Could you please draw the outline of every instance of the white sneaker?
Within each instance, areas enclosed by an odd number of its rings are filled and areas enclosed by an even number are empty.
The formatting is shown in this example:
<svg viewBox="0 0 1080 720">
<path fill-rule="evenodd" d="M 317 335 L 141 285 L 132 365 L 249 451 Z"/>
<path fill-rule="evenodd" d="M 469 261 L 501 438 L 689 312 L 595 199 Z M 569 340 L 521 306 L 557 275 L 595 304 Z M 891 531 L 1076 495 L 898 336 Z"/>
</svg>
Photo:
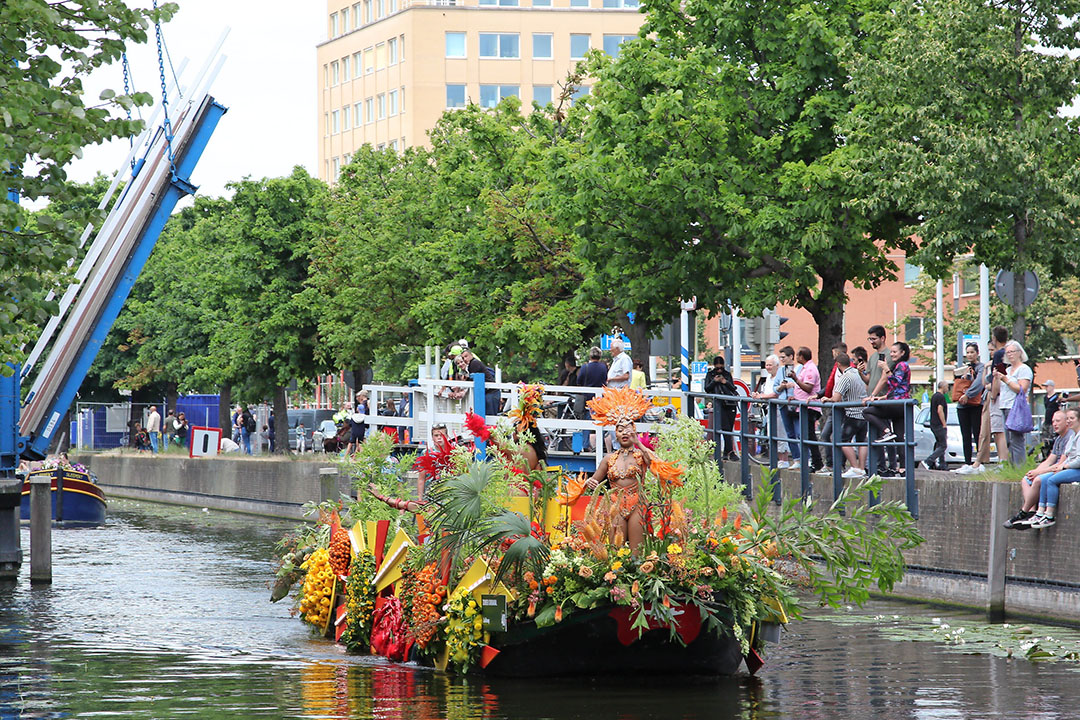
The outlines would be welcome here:
<svg viewBox="0 0 1080 720">
<path fill-rule="evenodd" d="M 800 461 L 794 461 L 789 465 L 788 469 L 794 470 L 799 469 L 800 469 L 801 466 Z"/>
<path fill-rule="evenodd" d="M 971 465 L 963 464 L 958 467 L 951 470 L 951 472 L 959 474 L 969 474 L 971 469 Z"/>
<path fill-rule="evenodd" d="M 985 466 L 974 467 L 976 466 L 964 466 L 956 471 L 958 472 L 956 473 L 966 475 L 977 474 L 985 472 Z"/>
<path fill-rule="evenodd" d="M 919 466 L 923 469 L 927 471 L 929 471 L 933 469 L 924 461 L 920 461 Z"/>
<path fill-rule="evenodd" d="M 787 461 L 779 461 L 777 464 L 777 469 L 787 469 L 790 467 L 790 463 Z"/>
<path fill-rule="evenodd" d="M 858 468 L 853 467 L 842 473 L 842 477 L 850 479 L 861 478 L 865 477 L 866 475 L 865 471 Z"/>
</svg>

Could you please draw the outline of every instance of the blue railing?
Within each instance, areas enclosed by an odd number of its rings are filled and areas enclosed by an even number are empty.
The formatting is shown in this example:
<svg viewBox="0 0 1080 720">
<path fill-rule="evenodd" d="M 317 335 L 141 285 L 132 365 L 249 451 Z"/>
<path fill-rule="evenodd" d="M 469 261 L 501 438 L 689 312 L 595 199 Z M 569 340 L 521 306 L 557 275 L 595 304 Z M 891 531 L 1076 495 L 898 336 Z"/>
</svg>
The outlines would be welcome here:
<svg viewBox="0 0 1080 720">
<path fill-rule="evenodd" d="M 827 449 L 831 460 L 834 500 L 843 491 L 845 479 L 842 475 L 844 464 L 843 447 L 868 447 L 866 467 L 868 475 L 873 475 L 883 453 L 892 447 L 903 454 L 904 477 L 906 484 L 906 505 L 912 516 L 918 518 L 918 493 L 915 483 L 914 399 L 874 401 L 868 405 L 858 402 L 833 402 L 827 403 L 771 399 L 761 400 L 740 396 L 691 393 L 691 401 L 701 397 L 713 403 L 708 430 L 715 444 L 714 458 L 722 468 L 724 437 L 732 437 L 739 441 L 740 473 L 748 498 L 751 494 L 750 451 L 753 445 L 767 444 L 769 469 L 777 470 L 778 444 L 784 442 L 799 446 L 801 491 L 803 499 L 809 497 L 813 484 L 809 460 L 811 448 Z M 903 406 L 904 441 L 879 442 L 875 428 L 867 423 L 867 443 L 841 442 L 844 408 Z M 810 414 L 802 411 L 808 407 L 831 414 L 833 430 L 829 441 L 808 441 Z M 737 403 L 740 419 L 739 430 L 722 430 L 720 402 Z M 783 409 L 799 409 L 799 438 L 789 438 L 780 423 L 779 410 Z M 764 407 L 769 422 L 762 428 L 749 428 L 750 408 L 755 405 Z M 773 487 L 775 501 L 778 505 L 782 499 L 780 482 Z M 868 500 L 872 506 L 880 499 L 872 495 Z"/>
</svg>

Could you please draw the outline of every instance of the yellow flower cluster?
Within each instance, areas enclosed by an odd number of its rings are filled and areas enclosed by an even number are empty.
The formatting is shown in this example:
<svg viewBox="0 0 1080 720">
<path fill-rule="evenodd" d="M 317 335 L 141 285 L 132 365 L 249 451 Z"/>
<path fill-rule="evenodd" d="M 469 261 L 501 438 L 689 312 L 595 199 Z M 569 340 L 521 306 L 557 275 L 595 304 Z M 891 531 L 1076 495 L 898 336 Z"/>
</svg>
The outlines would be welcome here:
<svg viewBox="0 0 1080 720">
<path fill-rule="evenodd" d="M 307 570 L 304 582 L 300 610 L 304 620 L 321 629 L 325 626 L 329 617 L 331 597 L 336 579 L 330 566 L 328 549 L 320 548 L 313 552 L 311 556 L 300 567 Z"/>
<path fill-rule="evenodd" d="M 446 640 L 449 651 L 449 659 L 466 670 L 475 659 L 481 645 L 486 643 L 479 607 L 472 595 L 462 587 L 452 594 L 447 604 Z"/>
</svg>

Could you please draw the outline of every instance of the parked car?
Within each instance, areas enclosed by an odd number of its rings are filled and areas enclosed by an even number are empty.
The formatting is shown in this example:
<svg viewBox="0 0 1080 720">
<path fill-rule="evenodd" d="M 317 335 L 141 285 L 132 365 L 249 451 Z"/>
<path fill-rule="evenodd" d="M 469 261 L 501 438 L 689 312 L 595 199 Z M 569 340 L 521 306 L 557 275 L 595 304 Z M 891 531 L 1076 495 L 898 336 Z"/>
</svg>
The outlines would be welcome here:
<svg viewBox="0 0 1080 720">
<path fill-rule="evenodd" d="M 926 405 L 915 407 L 915 461 L 921 461 L 933 452 L 935 441 L 930 426 L 930 406 Z M 947 407 L 947 448 L 944 460 L 950 464 L 964 464 L 964 457 L 962 447 L 962 439 L 955 404 L 950 403 Z M 1036 430 L 1027 435 L 1026 446 L 1029 453 L 1040 444 L 1040 433 Z M 997 463 L 998 459 L 996 446 L 991 444 L 990 463 Z M 1036 418 L 1036 429 L 1042 418 Z M 978 448 L 973 447 L 973 457 Z"/>
<path fill-rule="evenodd" d="M 290 409 L 288 413 L 289 429 L 288 433 L 290 450 L 296 451 L 298 447 L 296 432 L 297 427 L 300 422 L 304 424 L 305 446 L 308 452 L 322 449 L 321 439 L 318 443 L 314 443 L 314 434 L 318 429 L 320 423 L 331 418 L 335 411 L 328 409 Z"/>
</svg>

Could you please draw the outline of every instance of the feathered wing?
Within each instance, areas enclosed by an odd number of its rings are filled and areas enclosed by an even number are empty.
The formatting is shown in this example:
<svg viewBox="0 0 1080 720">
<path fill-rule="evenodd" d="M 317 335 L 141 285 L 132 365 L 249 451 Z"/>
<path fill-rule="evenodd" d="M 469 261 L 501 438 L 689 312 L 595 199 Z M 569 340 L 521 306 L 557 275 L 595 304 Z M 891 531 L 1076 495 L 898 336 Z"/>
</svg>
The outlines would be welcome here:
<svg viewBox="0 0 1080 720">
<path fill-rule="evenodd" d="M 642 417 L 652 404 L 639 391 L 628 387 L 623 388 L 606 388 L 601 396 L 594 398 L 587 403 L 596 424 L 602 426 L 615 426 L 624 422 L 634 422 Z"/>
</svg>

